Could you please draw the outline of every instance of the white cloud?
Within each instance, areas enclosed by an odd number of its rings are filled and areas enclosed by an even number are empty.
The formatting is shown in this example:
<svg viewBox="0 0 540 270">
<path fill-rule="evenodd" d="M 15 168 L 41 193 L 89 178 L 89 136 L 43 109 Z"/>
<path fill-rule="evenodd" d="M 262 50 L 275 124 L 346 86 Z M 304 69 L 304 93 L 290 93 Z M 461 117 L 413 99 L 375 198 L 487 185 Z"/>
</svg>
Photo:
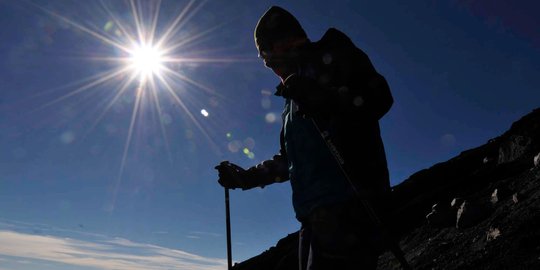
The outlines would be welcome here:
<svg viewBox="0 0 540 270">
<path fill-rule="evenodd" d="M 214 270 L 226 268 L 226 261 L 222 259 L 209 258 L 203 257 L 178 250 L 170 249 L 154 245 L 137 243 L 122 238 L 107 239 L 95 242 L 85 241 L 54 236 L 40 235 L 35 235 L 6 230 L 0 230 L 0 255 L 17 257 L 19 259 L 45 260 L 53 262 L 83 267 L 93 267 L 99 269 L 132 270 L 161 269 L 184 270 Z"/>
</svg>

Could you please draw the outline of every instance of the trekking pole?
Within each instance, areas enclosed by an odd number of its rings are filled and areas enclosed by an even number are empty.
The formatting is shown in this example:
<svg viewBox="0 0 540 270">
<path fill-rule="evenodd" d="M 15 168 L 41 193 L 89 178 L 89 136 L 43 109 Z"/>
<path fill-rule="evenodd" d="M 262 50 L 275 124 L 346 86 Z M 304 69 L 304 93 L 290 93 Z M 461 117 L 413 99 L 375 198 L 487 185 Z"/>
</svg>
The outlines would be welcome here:
<svg viewBox="0 0 540 270">
<path fill-rule="evenodd" d="M 374 209 L 372 205 L 368 200 L 368 198 L 364 190 L 360 190 L 355 186 L 345 168 L 345 161 L 332 141 L 330 135 L 327 131 L 322 132 L 314 118 L 312 118 L 312 122 L 315 127 L 325 142 L 328 149 L 336 161 L 340 169 L 364 208 L 368 214 L 371 221 L 379 229 L 383 236 L 384 243 L 387 247 L 394 255 L 401 265 L 404 270 L 413 270 L 405 258 L 403 250 L 399 247 L 399 243 L 396 241 L 391 239 L 388 231 Z"/>
<path fill-rule="evenodd" d="M 229 194 L 229 189 L 225 187 L 225 198 L 226 218 L 226 226 L 227 246 L 227 254 L 228 266 L 228 270 L 232 270 L 232 260 L 231 239 L 231 234 L 230 215 Z"/>
</svg>

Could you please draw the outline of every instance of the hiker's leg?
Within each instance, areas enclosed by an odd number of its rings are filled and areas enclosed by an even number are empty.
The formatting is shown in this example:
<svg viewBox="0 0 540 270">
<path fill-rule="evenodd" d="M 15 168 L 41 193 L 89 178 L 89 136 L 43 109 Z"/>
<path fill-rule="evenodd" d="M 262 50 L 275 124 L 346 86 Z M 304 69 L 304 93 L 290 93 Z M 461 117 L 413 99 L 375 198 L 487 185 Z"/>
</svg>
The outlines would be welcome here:
<svg viewBox="0 0 540 270">
<path fill-rule="evenodd" d="M 381 250 L 374 248 L 367 234 L 372 231 L 365 225 L 364 217 L 354 209 L 354 205 L 348 204 L 340 204 L 327 207 L 320 207 L 310 216 L 309 221 L 310 234 L 310 260 L 307 270 L 321 270 L 340 269 L 347 270 L 358 269 L 367 270 L 376 269 L 378 256 Z"/>
</svg>

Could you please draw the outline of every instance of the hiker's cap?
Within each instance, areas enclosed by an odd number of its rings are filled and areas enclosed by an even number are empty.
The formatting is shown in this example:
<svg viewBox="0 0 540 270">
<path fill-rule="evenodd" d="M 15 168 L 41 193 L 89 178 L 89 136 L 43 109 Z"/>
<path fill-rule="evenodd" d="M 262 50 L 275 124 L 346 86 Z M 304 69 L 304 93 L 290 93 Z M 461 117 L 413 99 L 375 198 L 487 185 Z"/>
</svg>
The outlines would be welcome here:
<svg viewBox="0 0 540 270">
<path fill-rule="evenodd" d="M 304 30 L 296 18 L 290 13 L 281 7 L 273 6 L 264 13 L 257 23 L 254 33 L 255 42 L 258 48 L 262 46 L 266 46 L 272 42 L 282 40 L 291 37 L 308 38 Z"/>
</svg>

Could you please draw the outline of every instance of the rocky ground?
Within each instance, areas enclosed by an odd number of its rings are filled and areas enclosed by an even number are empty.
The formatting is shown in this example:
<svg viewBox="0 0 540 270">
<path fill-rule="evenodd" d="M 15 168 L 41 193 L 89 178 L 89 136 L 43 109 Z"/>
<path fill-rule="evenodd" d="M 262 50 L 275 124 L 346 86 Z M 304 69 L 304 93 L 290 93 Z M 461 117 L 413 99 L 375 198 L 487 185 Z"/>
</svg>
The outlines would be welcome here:
<svg viewBox="0 0 540 270">
<path fill-rule="evenodd" d="M 434 223 L 429 220 L 402 238 L 401 245 L 406 253 L 406 257 L 415 269 L 540 269 L 540 166 L 503 180 L 495 185 L 490 185 L 485 189 L 469 196 L 467 201 L 458 208 L 450 212 L 453 218 L 447 219 L 456 223 Z M 391 253 L 386 253 L 380 258 L 379 269 L 400 269 Z M 509 188 L 502 195 L 500 191 L 505 188 Z"/>
<path fill-rule="evenodd" d="M 400 236 L 401 246 L 414 269 L 540 269 L 540 109 L 537 109 L 513 124 L 509 130 L 499 137 L 490 140 L 484 145 L 464 152 L 452 159 L 416 173 L 400 184 L 393 188 L 394 224 L 400 224 L 392 229 Z M 255 257 L 234 266 L 236 270 L 252 269 L 263 270 L 274 270 L 297 269 L 297 232 L 279 240 L 276 246 Z M 391 253 L 387 252 L 380 257 L 378 269 L 401 269 Z"/>
</svg>

